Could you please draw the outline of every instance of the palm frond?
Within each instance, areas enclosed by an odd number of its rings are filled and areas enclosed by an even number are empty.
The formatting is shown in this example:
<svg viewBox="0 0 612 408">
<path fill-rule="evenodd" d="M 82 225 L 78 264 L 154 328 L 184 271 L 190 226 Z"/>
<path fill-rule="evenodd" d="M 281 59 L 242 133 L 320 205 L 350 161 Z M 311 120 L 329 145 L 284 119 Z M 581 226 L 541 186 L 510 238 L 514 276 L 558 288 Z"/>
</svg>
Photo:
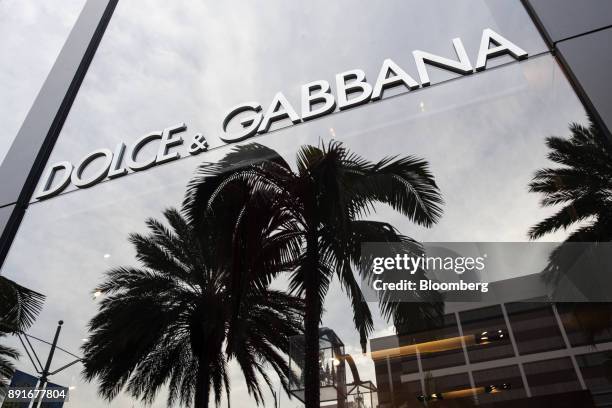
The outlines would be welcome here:
<svg viewBox="0 0 612 408">
<path fill-rule="evenodd" d="M 42 309 L 44 302 L 45 296 L 37 292 L 20 285 L 6 277 L 0 276 L 0 332 L 13 332 L 25 330 L 32 325 L 36 317 Z"/>
</svg>

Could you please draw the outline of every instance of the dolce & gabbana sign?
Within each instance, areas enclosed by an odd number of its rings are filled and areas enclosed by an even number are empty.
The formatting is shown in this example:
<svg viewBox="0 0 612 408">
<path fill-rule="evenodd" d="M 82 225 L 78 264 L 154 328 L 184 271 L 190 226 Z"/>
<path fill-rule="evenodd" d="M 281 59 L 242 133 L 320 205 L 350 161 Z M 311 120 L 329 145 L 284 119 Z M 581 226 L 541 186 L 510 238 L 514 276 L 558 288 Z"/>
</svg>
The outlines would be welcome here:
<svg viewBox="0 0 612 408">
<path fill-rule="evenodd" d="M 369 83 L 363 70 L 353 69 L 335 75 L 335 96 L 329 81 L 317 80 L 301 86 L 301 103 L 299 113 L 281 92 L 276 93 L 264 113 L 261 103 L 247 102 L 229 109 L 221 123 L 220 139 L 226 143 L 238 142 L 259 134 L 266 134 L 274 122 L 286 119 L 295 124 L 382 99 L 384 89 L 403 85 L 408 91 L 431 85 L 427 69 L 427 64 L 463 75 L 486 69 L 487 61 L 500 55 L 509 55 L 518 60 L 528 58 L 527 52 L 490 28 L 485 28 L 482 33 L 480 45 L 474 67 L 471 62 L 460 38 L 452 39 L 456 59 L 451 59 L 420 50 L 412 52 L 418 75 L 418 82 L 391 59 L 384 59 L 374 84 Z M 131 172 L 141 171 L 156 165 L 178 159 L 182 155 L 174 148 L 185 143 L 182 134 L 188 128 L 182 123 L 163 130 L 149 133 L 139 138 L 128 147 L 121 141 L 112 152 L 109 148 L 99 149 L 85 156 L 76 166 L 66 161 L 53 164 L 45 171 L 36 199 L 44 199 L 59 194 L 71 183 L 78 188 L 90 187 L 106 178 L 113 179 Z M 207 150 L 208 143 L 204 135 L 197 133 L 188 140 L 187 153 L 194 155 Z M 156 142 L 157 146 L 156 154 L 145 159 L 138 156 L 146 145 Z M 95 162 L 95 170 L 88 170 L 88 176 L 84 178 L 85 170 Z"/>
</svg>

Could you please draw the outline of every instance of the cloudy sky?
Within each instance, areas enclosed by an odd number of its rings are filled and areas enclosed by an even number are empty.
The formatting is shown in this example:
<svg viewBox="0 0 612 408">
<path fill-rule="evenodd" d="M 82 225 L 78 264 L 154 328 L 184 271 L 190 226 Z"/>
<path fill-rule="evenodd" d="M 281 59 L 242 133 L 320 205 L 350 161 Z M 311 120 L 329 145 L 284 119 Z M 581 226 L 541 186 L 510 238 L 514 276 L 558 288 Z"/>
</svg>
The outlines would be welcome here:
<svg viewBox="0 0 612 408">
<path fill-rule="evenodd" d="M 129 144 L 145 133 L 185 121 L 188 135 L 203 132 L 214 150 L 98 185 L 88 190 L 70 191 L 47 201 L 31 204 L 1 273 L 47 295 L 46 305 L 31 333 L 49 339 L 57 319 L 66 320 L 60 343 L 76 353 L 86 335 L 85 325 L 97 309 L 91 292 L 109 267 L 135 264 L 134 252 L 125 239 L 130 232 L 145 232 L 144 218 L 161 216 L 162 209 L 180 204 L 186 184 L 200 162 L 217 160 L 229 150 L 218 138 L 224 111 L 240 102 L 257 101 L 265 107 L 279 90 L 299 109 L 299 86 L 321 78 L 332 82 L 336 73 L 361 67 L 372 82 L 384 58 L 391 58 L 416 78 L 411 50 L 418 49 L 453 57 L 451 39 L 461 37 L 474 64 L 483 28 L 491 27 L 527 50 L 531 57 L 520 64 L 505 56 L 488 65 L 508 64 L 453 81 L 458 75 L 431 69 L 432 87 L 407 93 L 397 90 L 386 93 L 384 100 L 289 128 L 286 121 L 274 125 L 270 133 L 254 139 L 276 149 L 293 164 L 297 146 L 335 138 L 371 161 L 390 155 L 416 155 L 428 160 L 445 199 L 444 216 L 433 229 L 419 228 L 388 208 L 381 206 L 372 218 L 389 221 L 404 233 L 422 241 L 525 241 L 527 228 L 551 212 L 538 207 L 538 197 L 527 193 L 527 185 L 535 169 L 546 165 L 544 139 L 547 135 L 566 135 L 569 122 L 585 122 L 584 110 L 550 55 L 539 55 L 546 49 L 519 2 L 469 0 L 459 6 L 440 1 L 427 2 L 427 7 L 415 1 L 389 3 L 312 1 L 306 4 L 280 1 L 218 2 L 153 0 L 146 2 L 120 2 L 49 161 L 76 161 L 96 148 L 113 148 L 120 140 Z M 17 53 L 20 64 L 0 64 L 1 104 L 15 108 L 15 112 L 0 111 L 5 129 L 0 154 L 15 133 L 83 1 L 68 1 L 61 7 L 50 7 L 38 2 L 0 0 L 0 50 Z M 335 284 L 327 297 L 323 324 L 334 329 L 357 358 L 362 378 L 375 380 L 372 361 L 359 353 L 358 337 L 351 325 L 349 304 Z M 83 384 L 78 365 L 52 379 L 60 384 L 76 386 L 72 398 L 76 406 L 103 407 L 108 405 L 96 398 L 95 384 Z M 232 406 L 252 407 L 238 370 L 232 369 Z M 392 333 L 388 323 L 376 316 L 376 336 Z M 112 407 L 141 406 L 124 395 L 111 402 Z M 40 44 L 52 37 L 54 46 L 27 49 L 26 44 Z M 30 372 L 29 362 L 22 358 L 18 367 Z M 283 407 L 300 406 L 284 398 Z M 153 406 L 165 406 L 162 395 Z M 59 354 L 57 365 L 69 358 Z M 562 240 L 561 233 L 548 239 Z"/>
</svg>

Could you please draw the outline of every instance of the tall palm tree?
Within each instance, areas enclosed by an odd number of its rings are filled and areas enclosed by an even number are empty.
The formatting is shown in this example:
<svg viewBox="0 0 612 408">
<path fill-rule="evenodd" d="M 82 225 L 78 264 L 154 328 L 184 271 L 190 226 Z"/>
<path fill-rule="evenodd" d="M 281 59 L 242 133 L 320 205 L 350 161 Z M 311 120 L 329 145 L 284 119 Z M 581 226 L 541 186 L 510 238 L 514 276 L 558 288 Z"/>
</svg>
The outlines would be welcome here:
<svg viewBox="0 0 612 408">
<path fill-rule="evenodd" d="M 20 285 L 6 277 L 0 276 L 0 338 L 12 333 L 18 333 L 24 331 L 31 325 L 42 308 L 45 296 L 39 293 Z M 14 372 L 13 360 L 19 357 L 17 350 L 4 346 L 0 344 L 0 395 L 4 394 L 9 380 L 12 376 Z"/>
<path fill-rule="evenodd" d="M 98 313 L 89 323 L 90 337 L 84 347 L 84 374 L 87 380 L 99 379 L 99 393 L 110 401 L 124 388 L 130 395 L 151 403 L 162 386 L 168 385 L 168 406 L 180 401 L 183 406 L 200 408 L 208 406 L 211 389 L 217 406 L 225 388 L 229 402 L 230 385 L 227 370 L 228 360 L 234 358 L 242 370 L 249 392 L 258 404 L 263 401 L 261 378 L 271 388 L 272 384 L 267 367 L 276 372 L 287 391 L 293 378 L 284 356 L 288 353 L 289 337 L 301 333 L 302 301 L 282 292 L 270 289 L 252 270 L 257 264 L 248 260 L 258 258 L 257 248 L 245 244 L 247 233 L 232 238 L 231 243 L 244 249 L 245 253 L 226 255 L 219 249 L 228 246 L 229 235 L 219 231 L 211 219 L 205 237 L 196 238 L 193 231 L 176 209 L 167 209 L 164 215 L 171 229 L 155 219 L 147 219 L 148 235 L 131 234 L 129 239 L 135 247 L 141 267 L 120 267 L 107 272 L 105 281 L 97 289 L 103 294 Z M 261 226 L 251 224 L 248 233 L 260 236 L 259 249 L 271 239 L 262 231 L 254 231 Z M 231 288 L 237 280 L 245 289 L 238 304 Z"/>
<path fill-rule="evenodd" d="M 349 152 L 340 142 L 332 142 L 325 146 L 303 146 L 298 150 L 296 171 L 275 151 L 259 144 L 238 146 L 218 163 L 204 163 L 190 184 L 184 204 L 185 213 L 192 224 L 198 229 L 209 212 L 222 213 L 224 191 L 247 185 L 250 191 L 244 198 L 244 208 L 248 210 L 253 202 L 266 210 L 260 214 L 269 219 L 279 219 L 276 238 L 292 243 L 287 245 L 286 259 L 294 261 L 290 289 L 305 297 L 305 363 L 304 372 L 306 408 L 319 407 L 319 324 L 321 319 L 324 299 L 332 279 L 336 275 L 352 304 L 354 324 L 360 335 L 364 353 L 368 336 L 373 330 L 372 316 L 354 274 L 355 266 L 359 264 L 361 242 L 401 242 L 416 245 L 413 241 L 401 235 L 390 224 L 364 219 L 374 211 L 377 203 L 387 204 L 416 223 L 429 227 L 437 221 L 441 214 L 442 198 L 426 161 L 415 157 L 387 158 L 374 163 Z M 381 310 L 387 319 L 393 318 L 397 326 L 440 317 L 440 308 L 430 303 L 399 303 L 381 299 Z"/>
</svg>

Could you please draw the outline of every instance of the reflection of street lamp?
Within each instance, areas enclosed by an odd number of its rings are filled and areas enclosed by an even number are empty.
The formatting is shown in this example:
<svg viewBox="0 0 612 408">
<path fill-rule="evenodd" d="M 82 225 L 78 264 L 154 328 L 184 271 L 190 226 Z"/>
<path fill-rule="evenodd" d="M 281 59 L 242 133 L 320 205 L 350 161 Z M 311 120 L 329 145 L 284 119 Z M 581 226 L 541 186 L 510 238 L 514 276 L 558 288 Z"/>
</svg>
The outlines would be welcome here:
<svg viewBox="0 0 612 408">
<path fill-rule="evenodd" d="M 497 330 L 483 331 L 479 336 L 475 336 L 475 340 L 476 344 L 480 344 L 482 345 L 490 343 L 494 341 L 500 341 L 504 339 L 505 333 L 501 328 Z"/>
</svg>

